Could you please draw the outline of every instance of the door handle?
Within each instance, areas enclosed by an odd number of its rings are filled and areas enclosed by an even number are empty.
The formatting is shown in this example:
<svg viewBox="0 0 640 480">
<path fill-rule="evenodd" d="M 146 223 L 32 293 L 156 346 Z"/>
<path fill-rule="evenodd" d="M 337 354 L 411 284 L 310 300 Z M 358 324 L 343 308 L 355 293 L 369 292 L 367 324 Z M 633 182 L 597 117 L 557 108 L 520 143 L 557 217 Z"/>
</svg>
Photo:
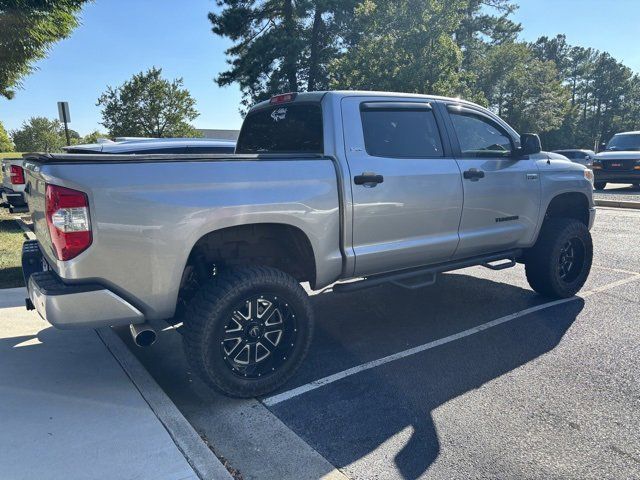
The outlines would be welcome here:
<svg viewBox="0 0 640 480">
<path fill-rule="evenodd" d="M 485 177 L 485 173 L 484 171 L 473 168 L 471 169 L 463 172 L 463 176 L 465 180 L 466 179 L 473 181 L 477 181 L 480 179 Z"/>
<path fill-rule="evenodd" d="M 383 183 L 384 179 L 383 175 L 378 175 L 374 173 L 365 172 L 362 174 L 354 177 L 354 183 L 357 185 L 362 185 L 369 188 L 375 187 L 378 183 Z"/>
</svg>

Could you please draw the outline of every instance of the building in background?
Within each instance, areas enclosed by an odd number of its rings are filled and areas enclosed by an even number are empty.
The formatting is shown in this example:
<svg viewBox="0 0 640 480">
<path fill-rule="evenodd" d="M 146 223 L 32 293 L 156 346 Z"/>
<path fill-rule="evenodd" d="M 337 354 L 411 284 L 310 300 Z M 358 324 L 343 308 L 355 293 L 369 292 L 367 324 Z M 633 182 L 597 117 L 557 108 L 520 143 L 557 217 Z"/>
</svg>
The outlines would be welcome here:
<svg viewBox="0 0 640 480">
<path fill-rule="evenodd" d="M 212 129 L 196 129 L 201 134 L 203 138 L 209 138 L 213 139 L 226 140 L 237 141 L 239 134 L 239 130 L 234 130 Z"/>
</svg>

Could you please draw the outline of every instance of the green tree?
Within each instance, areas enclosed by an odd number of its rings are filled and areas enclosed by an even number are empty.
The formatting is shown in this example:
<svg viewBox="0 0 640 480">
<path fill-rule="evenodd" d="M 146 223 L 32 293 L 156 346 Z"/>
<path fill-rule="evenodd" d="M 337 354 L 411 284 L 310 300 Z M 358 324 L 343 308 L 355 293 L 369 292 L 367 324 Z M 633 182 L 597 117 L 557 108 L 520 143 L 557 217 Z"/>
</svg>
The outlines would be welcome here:
<svg viewBox="0 0 640 480">
<path fill-rule="evenodd" d="M 569 93 L 571 108 L 567 110 L 560 127 L 549 132 L 546 139 L 550 148 L 567 147 L 593 148 L 602 141 L 606 141 L 616 132 L 640 128 L 639 106 L 640 102 L 639 78 L 630 69 L 607 53 L 567 44 L 566 39 L 562 34 L 552 38 L 542 37 L 531 45 L 531 49 L 536 58 L 545 61 L 552 61 L 557 67 L 558 77 Z"/>
<path fill-rule="evenodd" d="M 633 74 L 631 70 L 606 53 L 599 55 L 594 64 L 591 80 L 591 96 L 594 107 L 593 120 L 594 132 L 597 136 L 596 141 L 605 141 L 619 129 L 618 120 L 625 106 L 625 95 L 630 86 Z"/>
<path fill-rule="evenodd" d="M 351 33 L 350 25 L 356 0 L 218 0 L 217 5 L 222 8 L 220 13 L 209 13 L 213 33 L 228 38 L 234 43 L 226 52 L 230 68 L 218 76 L 216 82 L 221 86 L 238 83 L 243 94 L 242 104 L 244 108 L 278 93 L 292 91 L 315 90 L 328 87 L 327 66 L 331 59 L 336 57 L 345 45 L 347 36 Z"/>
<path fill-rule="evenodd" d="M 567 43 L 565 35 L 560 34 L 553 38 L 550 38 L 545 36 L 541 37 L 535 42 L 530 45 L 531 52 L 537 59 L 544 61 L 550 61 L 554 63 L 558 73 L 558 77 L 562 79 L 566 78 L 569 74 L 572 65 L 571 56 L 571 46 Z"/>
<path fill-rule="evenodd" d="M 69 36 L 78 23 L 77 16 L 86 0 L 0 0 L 0 95 L 11 99 L 14 95 L 14 89 L 20 86 L 20 79 L 34 70 L 33 63 L 38 60 L 45 57 L 49 49 L 53 43 Z"/>
<path fill-rule="evenodd" d="M 64 133 L 61 125 L 58 120 L 50 120 L 44 117 L 33 117 L 25 121 L 19 129 L 12 131 L 11 135 L 17 151 L 24 152 L 52 152 L 61 150 L 65 143 Z"/>
<path fill-rule="evenodd" d="M 489 106 L 500 116 L 520 131 L 533 132 L 544 134 L 560 127 L 569 106 L 568 92 L 559 79 L 555 64 L 550 61 L 543 61 L 536 58 L 526 43 L 506 43 L 491 48 L 480 65 L 478 86 L 488 101 Z"/>
<path fill-rule="evenodd" d="M 14 151 L 14 147 L 12 142 L 1 121 L 0 124 L 0 152 L 10 152 Z"/>
<path fill-rule="evenodd" d="M 72 129 L 69 129 L 69 136 L 70 144 L 72 145 L 76 145 L 82 143 L 82 138 L 80 134 L 76 131 Z M 62 127 L 61 131 L 61 135 L 62 135 L 66 146 L 66 136 L 64 132 L 64 129 Z"/>
<path fill-rule="evenodd" d="M 522 28 L 520 24 L 514 22 L 509 18 L 515 11 L 517 7 L 512 0 L 467 0 L 459 27 L 456 29 L 455 36 L 456 41 L 463 53 L 463 68 L 471 72 L 479 57 L 483 56 L 491 47 L 504 43 L 515 42 Z"/>
<path fill-rule="evenodd" d="M 463 93 L 460 70 L 462 62 L 462 52 L 454 40 L 453 34 L 460 25 L 465 0 L 364 0 L 356 9 L 354 25 L 359 34 L 353 45 L 331 64 L 331 88 L 382 90 L 455 95 Z"/>
<path fill-rule="evenodd" d="M 81 138 L 79 143 L 84 144 L 92 144 L 97 143 L 99 139 L 105 139 L 109 138 L 109 134 L 103 133 L 97 130 L 95 130 Z"/>
<path fill-rule="evenodd" d="M 188 123 L 199 115 L 195 107 L 195 102 L 187 89 L 183 88 L 183 80 L 179 78 L 171 81 L 162 78 L 162 69 L 154 67 L 145 72 L 140 72 L 117 88 L 108 87 L 98 100 L 97 105 L 102 107 L 102 123 L 108 130 L 110 136 L 185 137 L 197 136 L 197 131 Z"/>
</svg>

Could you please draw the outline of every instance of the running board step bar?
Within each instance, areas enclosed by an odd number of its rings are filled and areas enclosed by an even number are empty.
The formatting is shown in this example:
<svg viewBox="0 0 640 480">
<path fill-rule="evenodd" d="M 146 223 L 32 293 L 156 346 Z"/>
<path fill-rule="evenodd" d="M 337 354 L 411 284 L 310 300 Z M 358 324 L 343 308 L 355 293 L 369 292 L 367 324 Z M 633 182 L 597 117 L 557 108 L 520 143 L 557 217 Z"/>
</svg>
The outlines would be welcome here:
<svg viewBox="0 0 640 480">
<path fill-rule="evenodd" d="M 405 270 L 366 277 L 362 280 L 352 282 L 335 284 L 332 289 L 338 293 L 347 293 L 384 284 L 391 283 L 404 288 L 416 289 L 432 285 L 436 282 L 437 274 L 479 265 L 494 270 L 503 270 L 514 266 L 523 253 L 522 249 L 518 249 L 489 255 L 479 256 L 460 260 L 456 260 L 426 267 Z"/>
</svg>

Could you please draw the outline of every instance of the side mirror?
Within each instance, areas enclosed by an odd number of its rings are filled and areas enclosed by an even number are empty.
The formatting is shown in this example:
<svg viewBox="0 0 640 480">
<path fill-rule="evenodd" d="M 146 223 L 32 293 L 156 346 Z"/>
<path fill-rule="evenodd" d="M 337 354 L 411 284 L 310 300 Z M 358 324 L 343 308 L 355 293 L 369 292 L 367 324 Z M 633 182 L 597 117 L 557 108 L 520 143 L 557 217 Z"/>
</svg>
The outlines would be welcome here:
<svg viewBox="0 0 640 480">
<path fill-rule="evenodd" d="M 538 153 L 542 151 L 541 141 L 538 135 L 530 133 L 525 133 L 520 136 L 520 140 L 521 146 L 519 152 L 522 155 L 529 155 Z"/>
<path fill-rule="evenodd" d="M 605 142 L 601 142 L 599 145 L 598 152 L 596 153 L 598 153 L 602 152 L 606 150 L 606 147 L 607 143 Z"/>
</svg>

